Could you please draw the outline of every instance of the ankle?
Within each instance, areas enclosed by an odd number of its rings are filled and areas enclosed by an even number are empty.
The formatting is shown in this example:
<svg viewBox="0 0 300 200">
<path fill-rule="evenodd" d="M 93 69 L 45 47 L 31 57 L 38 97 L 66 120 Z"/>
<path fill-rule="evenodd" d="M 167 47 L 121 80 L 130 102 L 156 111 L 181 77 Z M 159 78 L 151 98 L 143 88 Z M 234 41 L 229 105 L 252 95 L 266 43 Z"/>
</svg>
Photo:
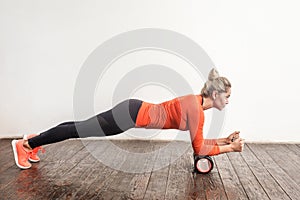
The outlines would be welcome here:
<svg viewBox="0 0 300 200">
<path fill-rule="evenodd" d="M 30 151 L 32 151 L 32 149 L 29 144 L 28 141 L 29 140 L 24 140 L 23 144 L 23 148 L 24 146 L 25 150 Z"/>
</svg>

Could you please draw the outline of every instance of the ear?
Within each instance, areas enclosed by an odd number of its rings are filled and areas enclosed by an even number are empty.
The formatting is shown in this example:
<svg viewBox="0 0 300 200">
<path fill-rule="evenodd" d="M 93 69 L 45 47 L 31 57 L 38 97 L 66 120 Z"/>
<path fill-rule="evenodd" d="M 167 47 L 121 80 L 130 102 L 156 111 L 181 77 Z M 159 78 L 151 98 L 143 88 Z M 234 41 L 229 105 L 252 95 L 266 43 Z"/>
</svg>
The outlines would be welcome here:
<svg viewBox="0 0 300 200">
<path fill-rule="evenodd" d="M 215 100 L 216 98 L 217 93 L 218 94 L 217 90 L 214 90 L 212 93 L 212 99 Z"/>
</svg>

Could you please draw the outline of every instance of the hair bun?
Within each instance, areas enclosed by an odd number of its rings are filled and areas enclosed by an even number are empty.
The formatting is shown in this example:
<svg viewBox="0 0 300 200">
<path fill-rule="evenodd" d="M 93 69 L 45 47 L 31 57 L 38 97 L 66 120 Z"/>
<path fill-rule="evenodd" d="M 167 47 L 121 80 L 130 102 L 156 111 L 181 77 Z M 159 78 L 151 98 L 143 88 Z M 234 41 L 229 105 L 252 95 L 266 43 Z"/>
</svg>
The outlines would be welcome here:
<svg viewBox="0 0 300 200">
<path fill-rule="evenodd" d="M 212 71 L 209 72 L 208 79 L 209 81 L 213 81 L 215 79 L 219 77 L 219 75 L 218 71 L 214 68 L 210 70 Z"/>
</svg>

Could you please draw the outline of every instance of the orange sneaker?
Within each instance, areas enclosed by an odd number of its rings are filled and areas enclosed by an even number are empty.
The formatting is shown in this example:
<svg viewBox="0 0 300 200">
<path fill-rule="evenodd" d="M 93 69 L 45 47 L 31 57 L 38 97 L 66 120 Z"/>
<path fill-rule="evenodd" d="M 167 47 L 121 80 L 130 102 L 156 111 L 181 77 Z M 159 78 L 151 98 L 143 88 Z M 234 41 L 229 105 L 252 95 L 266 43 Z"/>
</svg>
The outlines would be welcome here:
<svg viewBox="0 0 300 200">
<path fill-rule="evenodd" d="M 26 150 L 23 146 L 24 139 L 21 140 L 13 140 L 12 142 L 13 152 L 15 160 L 16 165 L 20 168 L 23 169 L 27 169 L 31 167 L 31 165 L 28 161 L 29 156 L 31 153 L 31 152 Z"/>
<path fill-rule="evenodd" d="M 40 146 L 41 147 L 37 147 L 33 149 L 31 154 L 30 154 L 28 159 L 30 160 L 28 161 L 35 162 L 39 162 L 40 160 L 40 159 L 37 154 L 40 149 L 44 154 L 44 152 L 45 150 Z M 30 134 L 28 135 L 24 135 L 24 139 L 27 140 L 36 136 L 39 136 L 36 134 Z"/>
</svg>

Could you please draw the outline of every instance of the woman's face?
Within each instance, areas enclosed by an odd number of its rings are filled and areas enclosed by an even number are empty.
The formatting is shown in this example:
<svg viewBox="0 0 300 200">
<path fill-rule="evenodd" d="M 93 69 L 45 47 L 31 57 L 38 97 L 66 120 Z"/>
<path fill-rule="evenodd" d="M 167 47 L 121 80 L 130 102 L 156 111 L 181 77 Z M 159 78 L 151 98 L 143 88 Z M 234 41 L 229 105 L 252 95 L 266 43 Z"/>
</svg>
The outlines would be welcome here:
<svg viewBox="0 0 300 200">
<path fill-rule="evenodd" d="M 217 93 L 215 93 L 214 97 L 216 98 L 213 101 L 213 107 L 214 107 L 219 110 L 223 110 L 225 108 L 226 104 L 230 103 L 229 102 L 228 100 L 231 94 L 231 88 L 228 88 L 227 92 Z"/>
</svg>

